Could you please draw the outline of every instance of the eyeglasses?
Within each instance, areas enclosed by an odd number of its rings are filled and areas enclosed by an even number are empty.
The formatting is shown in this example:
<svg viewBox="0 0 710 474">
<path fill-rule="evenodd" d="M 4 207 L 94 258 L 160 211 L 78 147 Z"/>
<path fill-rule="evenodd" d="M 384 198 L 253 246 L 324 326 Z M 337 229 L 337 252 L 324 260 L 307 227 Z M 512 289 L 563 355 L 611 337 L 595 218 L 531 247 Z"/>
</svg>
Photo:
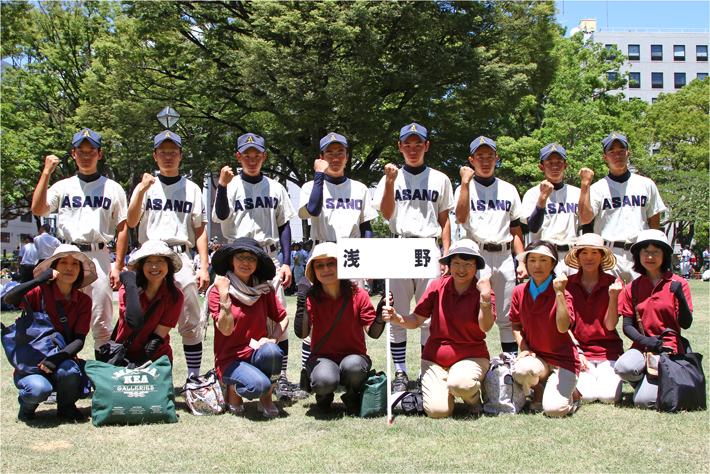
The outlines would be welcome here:
<svg viewBox="0 0 710 474">
<path fill-rule="evenodd" d="M 259 259 L 255 256 L 251 255 L 245 255 L 241 254 L 243 255 L 236 255 L 235 258 L 240 262 L 257 263 Z"/>
<path fill-rule="evenodd" d="M 652 256 L 655 258 L 659 258 L 663 256 L 663 251 L 659 250 L 655 250 L 651 251 L 647 250 L 643 250 L 639 253 L 641 257 L 647 257 Z"/>
<path fill-rule="evenodd" d="M 455 261 L 450 263 L 450 267 L 453 269 L 458 269 L 462 267 L 468 270 L 472 269 L 475 265 L 474 263 L 470 262 L 463 262 Z"/>
</svg>

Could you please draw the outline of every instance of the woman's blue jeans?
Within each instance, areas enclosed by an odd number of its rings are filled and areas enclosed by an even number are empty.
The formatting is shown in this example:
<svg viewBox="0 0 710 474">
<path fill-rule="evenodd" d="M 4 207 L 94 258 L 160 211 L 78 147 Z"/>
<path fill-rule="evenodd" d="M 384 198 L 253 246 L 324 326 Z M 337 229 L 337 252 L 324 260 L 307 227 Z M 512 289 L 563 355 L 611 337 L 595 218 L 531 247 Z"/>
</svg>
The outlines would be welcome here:
<svg viewBox="0 0 710 474">
<path fill-rule="evenodd" d="M 223 375 L 222 380 L 226 385 L 234 385 L 237 393 L 242 397 L 250 400 L 259 399 L 267 395 L 271 389 L 272 379 L 280 373 L 283 354 L 282 350 L 274 343 L 266 343 L 253 352 L 250 362 L 242 361 L 237 361 L 231 364 Z"/>
<path fill-rule="evenodd" d="M 57 405 L 58 409 L 65 407 L 73 406 L 80 396 L 81 373 L 78 364 L 73 360 L 66 360 L 59 365 L 56 371 L 49 373 L 27 375 L 18 373 L 13 378 L 15 385 L 19 390 L 18 402 L 23 410 L 29 412 L 34 412 L 40 403 L 46 400 L 53 391 L 57 391 Z"/>
</svg>

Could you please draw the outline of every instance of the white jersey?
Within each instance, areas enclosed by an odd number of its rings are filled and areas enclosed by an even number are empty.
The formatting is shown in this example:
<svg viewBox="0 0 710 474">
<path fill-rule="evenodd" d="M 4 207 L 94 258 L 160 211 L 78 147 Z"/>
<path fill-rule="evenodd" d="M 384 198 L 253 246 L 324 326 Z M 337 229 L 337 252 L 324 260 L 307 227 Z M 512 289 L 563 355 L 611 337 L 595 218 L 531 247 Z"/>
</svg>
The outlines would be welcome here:
<svg viewBox="0 0 710 474">
<path fill-rule="evenodd" d="M 80 180 L 77 175 L 58 182 L 51 186 L 47 193 L 47 203 L 49 210 L 42 216 L 47 217 L 53 212 L 58 212 L 57 225 L 58 236 L 68 242 L 87 243 L 106 243 L 113 240 L 116 226 L 126 220 L 127 212 L 127 205 L 126 194 L 119 184 L 103 176 L 91 182 L 85 182 Z"/>
<path fill-rule="evenodd" d="M 291 220 L 296 214 L 286 190 L 280 183 L 264 176 L 259 183 L 252 184 L 242 180 L 240 176 L 235 176 L 226 188 L 229 208 L 229 216 L 223 220 L 218 217 L 214 208 L 212 214 L 212 220 L 221 224 L 223 236 L 230 242 L 239 237 L 250 237 L 265 245 L 277 244 L 279 240 L 278 228 Z"/>
<path fill-rule="evenodd" d="M 323 187 L 323 203 L 321 212 L 319 216 L 311 216 L 307 211 L 306 206 L 310 198 L 315 181 L 310 181 L 304 184 L 301 190 L 300 197 L 301 206 L 298 213 L 300 218 L 304 219 L 311 218 L 311 238 L 334 242 L 341 238 L 360 238 L 360 224 L 375 219 L 378 214 L 372 207 L 369 190 L 362 182 L 346 179 L 342 184 L 335 184 L 324 180 Z"/>
<path fill-rule="evenodd" d="M 469 185 L 470 200 L 469 204 L 470 208 L 468 220 L 464 222 L 455 221 L 463 226 L 467 233 L 467 237 L 481 244 L 504 244 L 512 241 L 513 237 L 510 231 L 510 222 L 522 218 L 520 197 L 516 188 L 508 182 L 496 178 L 490 186 L 485 186 L 472 179 Z M 460 185 L 455 192 L 456 203 L 462 190 Z"/>
<path fill-rule="evenodd" d="M 594 232 L 602 236 L 606 241 L 634 243 L 641 231 L 649 229 L 647 220 L 666 209 L 655 183 L 650 179 L 632 173 L 626 182 L 620 183 L 612 180 L 608 176 L 593 184 L 590 191 L 590 202 L 594 216 Z"/>
<path fill-rule="evenodd" d="M 405 237 L 426 238 L 440 236 L 442 231 L 437 218 L 441 212 L 447 212 L 453 209 L 455 205 L 452 194 L 452 186 L 448 177 L 442 172 L 426 167 L 420 174 L 412 174 L 402 168 L 398 172 L 394 185 L 395 209 L 389 221 L 389 226 L 392 233 Z M 383 176 L 377 186 L 372 206 L 379 211 L 384 193 L 386 176 Z"/>
<path fill-rule="evenodd" d="M 48 258 L 52 256 L 54 251 L 61 243 L 60 241 L 51 235 L 46 232 L 34 237 L 34 243 L 37 250 L 37 258 L 43 260 Z"/>
<path fill-rule="evenodd" d="M 542 226 L 538 232 L 532 234 L 532 241 L 544 240 L 557 245 L 573 245 L 576 241 L 578 229 L 580 225 L 578 209 L 581 188 L 564 184 L 561 189 L 553 191 L 546 202 Z M 528 190 L 522 199 L 521 221 L 527 224 L 528 219 L 535 209 L 540 195 L 540 184 Z"/>
<path fill-rule="evenodd" d="M 144 194 L 141 204 L 141 216 L 139 226 L 139 242 L 143 243 L 148 240 L 162 240 L 170 246 L 185 245 L 192 249 L 196 244 L 195 228 L 201 227 L 208 222 L 200 188 L 193 182 L 183 177 L 176 183 L 168 185 L 164 183 L 157 177 L 154 183 Z M 138 187 L 135 187 L 131 200 L 137 199 Z"/>
</svg>

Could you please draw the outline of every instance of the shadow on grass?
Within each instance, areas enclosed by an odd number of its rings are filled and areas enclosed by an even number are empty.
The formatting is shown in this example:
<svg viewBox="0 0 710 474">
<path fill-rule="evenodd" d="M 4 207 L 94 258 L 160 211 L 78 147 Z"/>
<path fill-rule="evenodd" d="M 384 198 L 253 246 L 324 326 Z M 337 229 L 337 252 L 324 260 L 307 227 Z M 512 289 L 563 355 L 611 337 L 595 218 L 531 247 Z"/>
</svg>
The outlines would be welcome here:
<svg viewBox="0 0 710 474">
<path fill-rule="evenodd" d="M 34 419 L 29 421 L 23 421 L 16 419 L 16 423 L 23 423 L 28 427 L 40 429 L 48 429 L 55 428 L 62 425 L 72 424 L 83 424 L 90 423 L 91 409 L 89 408 L 79 408 L 79 411 L 87 417 L 76 421 L 57 417 L 57 410 L 55 409 L 42 410 L 38 409 L 35 413 Z"/>
</svg>

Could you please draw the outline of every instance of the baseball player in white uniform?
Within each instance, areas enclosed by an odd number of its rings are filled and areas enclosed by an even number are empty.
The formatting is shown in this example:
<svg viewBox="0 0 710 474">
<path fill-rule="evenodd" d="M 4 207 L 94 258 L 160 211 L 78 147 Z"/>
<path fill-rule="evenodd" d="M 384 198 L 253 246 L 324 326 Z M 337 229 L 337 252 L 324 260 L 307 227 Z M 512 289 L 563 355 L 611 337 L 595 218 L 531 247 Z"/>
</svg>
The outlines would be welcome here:
<svg viewBox="0 0 710 474">
<path fill-rule="evenodd" d="M 301 189 L 300 200 L 301 206 L 298 211 L 299 218 L 311 220 L 311 235 L 314 246 L 324 242 L 336 242 L 341 238 L 373 238 L 373 233 L 370 221 L 378 217 L 378 213 L 372 206 L 369 190 L 364 184 L 346 177 L 344 173 L 349 157 L 347 139 L 342 135 L 331 132 L 320 140 L 320 157 L 314 161 L 315 179 L 305 183 Z M 307 292 L 311 285 L 306 277 L 298 280 L 298 294 L 297 313 L 305 310 Z M 305 369 L 305 364 L 310 354 L 310 335 L 304 339 L 302 350 L 302 365 Z M 363 281 L 359 281 L 360 286 L 364 287 Z"/>
<path fill-rule="evenodd" d="M 178 324 L 178 330 L 181 336 L 188 370 L 188 379 L 193 376 L 199 376 L 202 357 L 202 336 L 200 322 L 200 307 L 198 299 L 198 290 L 205 290 L 209 284 L 209 274 L 207 264 L 196 273 L 191 258 L 191 249 L 195 247 L 203 261 L 208 261 L 208 238 L 205 226 L 208 221 L 200 187 L 179 174 L 179 167 L 182 157 L 181 137 L 176 133 L 165 130 L 154 138 L 154 151 L 153 155 L 161 173 L 156 177 L 144 172 L 141 183 L 134 189 L 127 215 L 128 226 L 132 228 L 139 225 L 139 242 L 142 244 L 148 240 L 162 240 L 178 254 L 182 261 L 182 269 L 174 275 L 176 286 L 184 293 L 184 305 Z"/>
<path fill-rule="evenodd" d="M 53 212 L 58 212 L 57 233 L 59 238 L 80 248 L 95 263 L 98 279 L 83 290 L 92 298 L 92 330 L 96 351 L 109 340 L 112 329 L 113 303 L 112 290 L 120 287 L 119 274 L 123 267 L 115 265 L 112 271 L 107 245 L 116 235 L 116 262 L 122 262 L 125 256 L 128 238 L 128 228 L 125 223 L 127 210 L 126 194 L 118 183 L 98 174 L 97 163 L 103 156 L 101 149 L 101 136 L 92 130 L 84 129 L 73 136 L 72 156 L 78 167 L 78 175 L 57 182 L 48 189 L 50 176 L 59 163 L 59 157 L 49 154 L 45 159 L 45 166 L 33 196 L 31 209 L 34 215 L 47 217 Z"/>
<path fill-rule="evenodd" d="M 455 194 L 457 223 L 461 224 L 466 231 L 467 237 L 477 242 L 487 266 L 480 273 L 481 278 L 488 276 L 496 299 L 497 318 L 496 323 L 499 327 L 502 350 L 506 352 L 517 352 L 517 347 L 509 319 L 509 314 L 513 291 L 516 285 L 516 270 L 518 278 L 525 278 L 527 274 L 524 263 L 519 263 L 516 268 L 511 249 L 517 254 L 523 253 L 524 247 L 520 220 L 523 216 L 520 198 L 517 190 L 513 185 L 494 177 L 495 166 L 498 159 L 495 142 L 488 137 L 480 136 L 471 143 L 469 161 L 475 169 L 463 165 L 460 169 L 462 182 Z"/>
<path fill-rule="evenodd" d="M 523 197 L 521 222 L 526 223 L 532 236 L 532 241 L 543 240 L 554 244 L 558 251 L 558 263 L 555 271 L 557 275 L 564 273 L 568 276 L 576 271 L 567 266 L 564 262 L 564 257 L 575 244 L 580 223 L 578 213 L 580 189 L 574 186 L 568 185 L 563 182 L 564 174 L 567 168 L 566 150 L 558 144 L 552 143 L 541 149 L 539 167 L 545 174 L 545 179 L 538 185 L 528 190 Z"/>
<path fill-rule="evenodd" d="M 579 213 L 581 223 L 587 224 L 594 220 L 594 233 L 601 235 L 616 257 L 617 263 L 611 273 L 628 284 L 639 276 L 633 269 L 633 259 L 630 249 L 640 232 L 650 229 L 660 229 L 660 214 L 666 207 L 655 184 L 651 179 L 631 173 L 628 169 L 629 150 L 627 137 L 617 132 L 612 132 L 602 142 L 604 152 L 603 157 L 609 167 L 609 174 L 591 186 L 594 175 L 593 169 L 585 168 L 580 169 L 581 187 Z"/>
<path fill-rule="evenodd" d="M 404 157 L 406 165 L 401 169 L 389 162 L 385 167 L 385 175 L 378 184 L 372 206 L 381 211 L 383 217 L 389 221 L 390 231 L 398 237 L 411 238 L 441 238 L 444 254 L 448 252 L 451 238 L 450 231 L 449 213 L 454 207 L 451 182 L 445 174 L 424 165 L 424 156 L 430 145 L 427 136 L 427 129 L 417 123 L 413 123 L 401 128 L 398 146 Z M 394 299 L 395 310 L 401 314 L 409 314 L 412 296 L 419 301 L 426 289 L 435 279 L 390 279 L 390 289 Z M 407 329 L 394 325 L 391 328 L 391 348 L 395 369 L 394 392 L 405 391 L 409 380 L 407 374 L 405 361 L 406 357 Z M 421 326 L 420 340 L 423 347 L 429 336 L 429 321 Z"/>
<path fill-rule="evenodd" d="M 238 137 L 238 149 L 236 156 L 243 168 L 239 176 L 235 176 L 230 166 L 225 166 L 221 169 L 215 204 L 212 214 L 212 220 L 221 224 L 222 233 L 229 243 L 239 237 L 250 237 L 256 239 L 274 262 L 278 270 L 272 282 L 282 305 L 286 308 L 284 289 L 290 286 L 292 277 L 290 268 L 291 252 L 291 230 L 289 222 L 296 214 L 286 190 L 280 183 L 261 174 L 261 168 L 266 158 L 265 143 L 263 138 L 251 132 Z M 282 362 L 282 375 L 285 380 L 288 357 L 288 331 L 284 331 L 278 344 L 284 354 Z M 283 253 L 283 264 L 278 262 L 279 242 Z"/>
</svg>

